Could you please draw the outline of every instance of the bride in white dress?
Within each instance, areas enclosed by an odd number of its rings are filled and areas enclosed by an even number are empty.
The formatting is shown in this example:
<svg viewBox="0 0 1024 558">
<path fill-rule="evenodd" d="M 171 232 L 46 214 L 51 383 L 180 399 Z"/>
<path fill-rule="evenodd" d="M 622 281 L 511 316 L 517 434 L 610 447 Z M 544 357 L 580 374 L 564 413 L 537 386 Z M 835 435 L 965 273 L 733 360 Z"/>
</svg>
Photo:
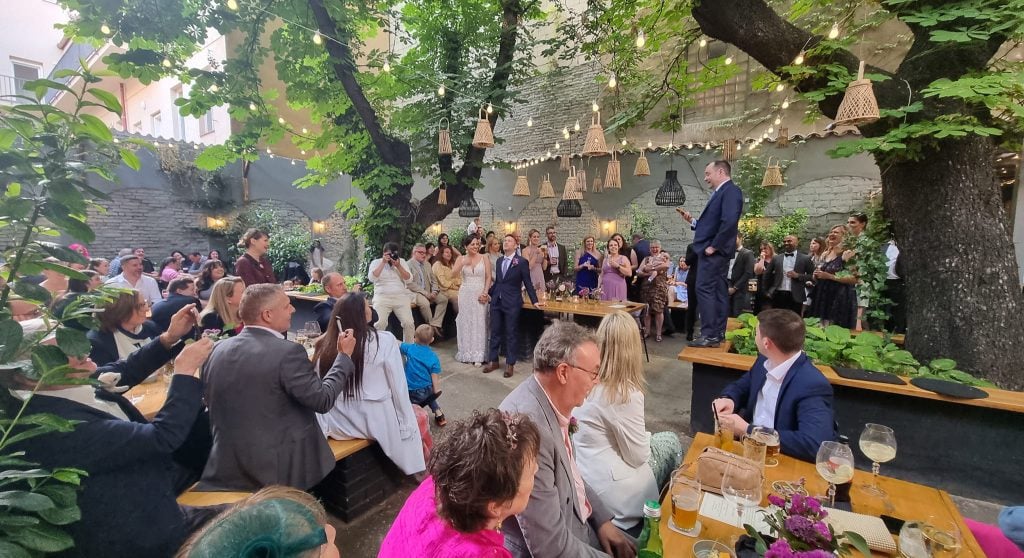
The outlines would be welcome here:
<svg viewBox="0 0 1024 558">
<path fill-rule="evenodd" d="M 486 325 L 489 297 L 487 293 L 492 281 L 490 266 L 487 257 L 480 253 L 480 239 L 471 235 L 467 240 L 465 254 L 457 258 L 452 268 L 452 274 L 462 274 L 463 280 L 458 296 L 459 313 L 456 318 L 458 350 L 454 359 L 460 362 L 472 363 L 477 367 L 486 360 L 486 353 L 488 346 L 487 329 Z"/>
</svg>

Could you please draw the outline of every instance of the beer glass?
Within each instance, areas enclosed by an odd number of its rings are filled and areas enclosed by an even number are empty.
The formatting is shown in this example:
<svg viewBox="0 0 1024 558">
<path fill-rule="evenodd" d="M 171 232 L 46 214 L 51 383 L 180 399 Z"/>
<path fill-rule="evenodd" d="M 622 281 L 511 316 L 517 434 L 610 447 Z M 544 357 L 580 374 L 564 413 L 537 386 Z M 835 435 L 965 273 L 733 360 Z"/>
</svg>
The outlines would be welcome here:
<svg viewBox="0 0 1024 558">
<path fill-rule="evenodd" d="M 752 430 L 752 436 L 764 442 L 766 446 L 765 467 L 776 467 L 779 463 L 777 456 L 780 452 L 780 437 L 778 432 L 772 428 L 761 426 L 755 426 Z"/>
<path fill-rule="evenodd" d="M 767 446 L 762 437 L 752 434 L 744 436 L 742 443 L 743 447 L 743 456 L 759 466 L 763 470 L 766 459 L 766 452 Z"/>
<path fill-rule="evenodd" d="M 695 537 L 700 534 L 702 525 L 697 519 L 702 495 L 700 481 L 683 471 L 679 471 L 674 476 L 671 483 L 670 491 L 672 506 L 672 514 L 669 524 L 670 529 L 674 531 L 689 537 Z"/>
</svg>

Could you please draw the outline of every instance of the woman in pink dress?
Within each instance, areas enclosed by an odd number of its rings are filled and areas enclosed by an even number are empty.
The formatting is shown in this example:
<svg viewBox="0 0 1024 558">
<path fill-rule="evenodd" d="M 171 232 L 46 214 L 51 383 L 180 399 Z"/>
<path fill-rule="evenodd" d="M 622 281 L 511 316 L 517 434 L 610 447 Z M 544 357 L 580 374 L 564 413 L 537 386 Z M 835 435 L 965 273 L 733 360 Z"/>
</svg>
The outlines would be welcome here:
<svg viewBox="0 0 1024 558">
<path fill-rule="evenodd" d="M 539 292 L 544 290 L 543 261 L 546 255 L 546 250 L 540 249 L 540 232 L 536 229 L 531 229 L 528 234 L 528 244 L 523 251 L 523 255 L 529 262 L 531 281 L 535 289 Z"/>
<path fill-rule="evenodd" d="M 631 277 L 632 269 L 629 258 L 620 254 L 620 248 L 619 241 L 614 237 L 607 242 L 607 252 L 602 264 L 601 287 L 601 300 L 612 301 L 622 301 L 627 299 L 627 288 L 626 277 Z"/>
<path fill-rule="evenodd" d="M 527 416 L 490 409 L 483 413 L 475 412 L 471 418 L 448 425 L 449 435 L 435 447 L 429 466 L 430 474 L 409 497 L 391 527 L 381 546 L 378 558 L 406 558 L 412 556 L 429 556 L 435 558 L 477 558 L 482 557 L 511 558 L 512 554 L 503 547 L 504 540 L 500 527 L 505 519 L 525 510 L 533 488 L 539 444 L 539 430 Z"/>
</svg>

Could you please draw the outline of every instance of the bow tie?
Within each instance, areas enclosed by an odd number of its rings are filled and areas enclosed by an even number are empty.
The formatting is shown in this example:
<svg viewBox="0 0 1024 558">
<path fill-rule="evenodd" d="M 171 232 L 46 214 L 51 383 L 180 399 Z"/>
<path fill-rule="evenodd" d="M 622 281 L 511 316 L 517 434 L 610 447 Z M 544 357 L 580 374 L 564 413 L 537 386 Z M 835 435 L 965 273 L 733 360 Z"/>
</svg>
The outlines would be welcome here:
<svg viewBox="0 0 1024 558">
<path fill-rule="evenodd" d="M 795 252 L 786 252 L 784 255 L 787 257 L 791 257 L 795 255 Z"/>
</svg>

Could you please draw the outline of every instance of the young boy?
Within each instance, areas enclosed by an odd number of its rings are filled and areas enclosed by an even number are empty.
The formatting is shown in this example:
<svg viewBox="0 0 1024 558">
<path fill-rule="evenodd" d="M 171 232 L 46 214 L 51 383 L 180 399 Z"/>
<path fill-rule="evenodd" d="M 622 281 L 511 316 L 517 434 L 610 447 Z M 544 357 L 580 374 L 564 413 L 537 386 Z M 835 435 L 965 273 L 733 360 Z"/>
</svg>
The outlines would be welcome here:
<svg viewBox="0 0 1024 558">
<path fill-rule="evenodd" d="M 439 394 L 439 376 L 441 369 L 439 358 L 429 346 L 434 340 L 433 328 L 426 323 L 416 328 L 414 336 L 416 343 L 402 343 L 400 347 L 401 354 L 405 357 L 405 372 L 407 380 L 410 400 L 414 404 L 421 405 L 430 398 L 428 405 L 434 413 L 435 422 L 440 427 L 446 426 L 446 419 L 435 398 L 430 399 L 433 394 Z"/>
</svg>

